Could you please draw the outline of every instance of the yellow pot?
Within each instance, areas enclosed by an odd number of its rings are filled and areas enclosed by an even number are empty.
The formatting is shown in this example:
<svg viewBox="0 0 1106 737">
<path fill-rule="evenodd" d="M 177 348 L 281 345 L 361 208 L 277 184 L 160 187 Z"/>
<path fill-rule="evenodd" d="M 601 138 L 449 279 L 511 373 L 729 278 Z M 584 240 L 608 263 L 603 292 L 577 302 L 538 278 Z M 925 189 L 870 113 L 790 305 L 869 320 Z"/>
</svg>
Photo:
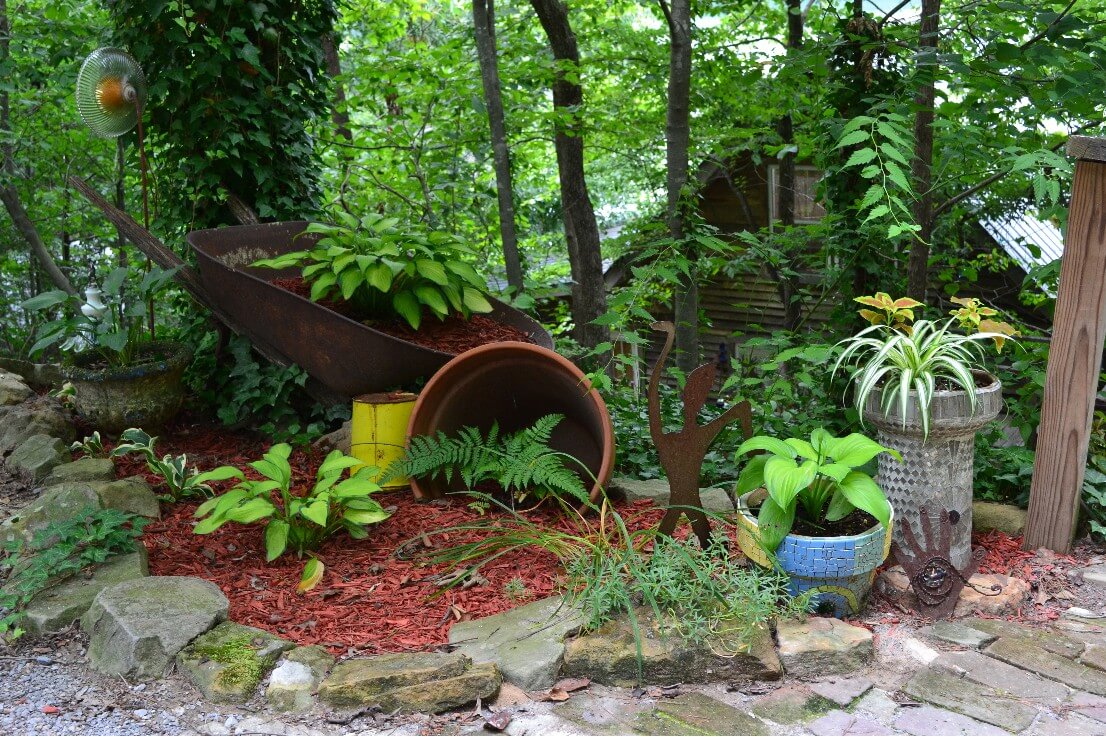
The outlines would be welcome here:
<svg viewBox="0 0 1106 737">
<path fill-rule="evenodd" d="M 362 465 L 351 469 L 351 473 L 365 466 L 377 467 L 381 474 L 394 462 L 403 456 L 407 438 L 407 428 L 417 395 L 405 392 L 391 392 L 361 395 L 353 399 L 351 426 L 351 455 L 362 461 Z M 410 485 L 406 477 L 391 480 L 381 486 L 386 489 L 402 489 Z M 376 480 L 381 480 L 379 473 Z"/>
</svg>

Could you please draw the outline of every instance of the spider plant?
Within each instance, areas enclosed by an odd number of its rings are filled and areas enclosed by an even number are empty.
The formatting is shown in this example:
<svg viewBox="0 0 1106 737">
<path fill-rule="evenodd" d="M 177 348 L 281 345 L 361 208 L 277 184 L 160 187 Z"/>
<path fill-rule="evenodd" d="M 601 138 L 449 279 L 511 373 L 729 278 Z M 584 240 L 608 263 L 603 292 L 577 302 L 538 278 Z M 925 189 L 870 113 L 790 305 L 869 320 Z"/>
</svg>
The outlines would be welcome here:
<svg viewBox="0 0 1106 737">
<path fill-rule="evenodd" d="M 846 346 L 834 366 L 834 374 L 844 365 L 852 365 L 851 383 L 856 384 L 855 403 L 863 424 L 863 409 L 870 394 L 877 388 L 883 388 L 880 404 L 885 417 L 889 417 L 897 405 L 905 429 L 910 391 L 916 392 L 923 437 L 928 437 L 931 419 L 930 408 L 938 379 L 945 379 L 964 390 L 973 413 L 978 402 L 973 371 L 981 366 L 982 354 L 979 344 L 983 341 L 1005 339 L 1006 335 L 995 332 L 979 332 L 967 335 L 951 331 L 956 319 L 952 318 L 941 323 L 924 319 L 914 323 L 912 333 L 908 334 L 885 325 L 872 325 L 838 344 Z"/>
</svg>

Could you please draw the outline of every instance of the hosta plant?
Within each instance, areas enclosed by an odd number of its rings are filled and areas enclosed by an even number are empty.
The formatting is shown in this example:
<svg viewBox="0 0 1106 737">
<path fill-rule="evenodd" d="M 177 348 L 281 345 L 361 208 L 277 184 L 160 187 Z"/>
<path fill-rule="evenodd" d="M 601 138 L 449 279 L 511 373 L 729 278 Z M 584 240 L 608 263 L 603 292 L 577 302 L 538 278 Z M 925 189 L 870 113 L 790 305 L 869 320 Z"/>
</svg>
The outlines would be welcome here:
<svg viewBox="0 0 1106 737">
<path fill-rule="evenodd" d="M 417 330 L 426 310 L 441 320 L 453 313 L 468 318 L 474 313 L 488 313 L 493 309 L 486 297 L 487 286 L 470 263 L 474 253 L 456 237 L 442 232 L 423 232 L 408 224 L 400 229 L 398 220 L 371 213 L 359 219 L 340 210 L 341 224 L 311 224 L 305 232 L 322 235 L 311 250 L 298 251 L 259 261 L 252 265 L 280 269 L 300 266 L 303 278 L 311 287 L 311 300 L 331 299 L 351 302 L 358 312 L 372 319 L 388 319 L 397 315 Z"/>
<path fill-rule="evenodd" d="M 110 458 L 136 453 L 144 457 L 149 470 L 163 479 L 163 483 L 168 492 L 164 497 L 169 501 L 177 501 L 191 497 L 207 497 L 213 492 L 209 483 L 242 477 L 241 471 L 233 466 L 223 466 L 202 473 L 194 466 L 189 466 L 186 454 L 175 455 L 167 454 L 159 459 L 155 452 L 156 436 L 151 436 L 140 428 L 129 428 L 120 435 L 119 442 L 111 451 Z"/>
<path fill-rule="evenodd" d="M 857 432 L 838 439 L 822 428 L 812 432 L 809 440 L 794 438 L 783 440 L 767 436 L 755 436 L 742 443 L 737 450 L 737 456 L 756 451 L 761 453 L 750 458 L 739 476 L 736 492 L 740 495 L 764 487 L 768 493 L 759 511 L 758 524 L 762 546 L 771 556 L 791 530 L 796 518 L 800 518 L 817 528 L 844 518 L 858 508 L 868 513 L 886 528 L 890 524 L 891 508 L 882 490 L 869 475 L 860 469 L 879 454 L 886 452 L 901 461 L 901 455 Z"/>
<path fill-rule="evenodd" d="M 230 522 L 248 524 L 265 520 L 264 542 L 266 560 L 271 562 L 289 550 L 301 557 L 316 548 L 326 539 L 343 529 L 356 540 L 368 536 L 366 526 L 384 521 L 390 514 L 370 496 L 381 489 L 373 480 L 379 469 L 366 466 L 344 479 L 347 469 L 362 464 L 359 460 L 335 450 L 326 457 L 318 469 L 314 485 L 301 496 L 292 493 L 292 471 L 288 460 L 292 450 L 288 443 L 271 446 L 262 458 L 248 465 L 263 477 L 257 480 L 247 479 L 239 472 L 240 481 L 231 489 L 199 506 L 194 513 L 200 520 L 194 527 L 195 534 L 208 534 Z M 323 564 L 312 557 L 305 567 L 299 590 L 310 589 L 322 576 Z"/>
</svg>

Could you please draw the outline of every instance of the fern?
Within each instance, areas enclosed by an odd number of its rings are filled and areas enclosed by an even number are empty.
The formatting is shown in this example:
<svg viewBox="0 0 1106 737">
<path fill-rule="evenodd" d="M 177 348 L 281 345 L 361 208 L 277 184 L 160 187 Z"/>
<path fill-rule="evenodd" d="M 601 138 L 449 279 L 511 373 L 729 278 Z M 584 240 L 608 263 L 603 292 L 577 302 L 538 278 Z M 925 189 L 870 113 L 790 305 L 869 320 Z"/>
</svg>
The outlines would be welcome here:
<svg viewBox="0 0 1106 737">
<path fill-rule="evenodd" d="M 551 414 L 538 419 L 533 425 L 511 434 L 503 435 L 495 422 L 485 436 L 477 427 L 465 426 L 453 438 L 440 431 L 434 435 L 412 437 L 407 454 L 389 469 L 390 477 L 441 478 L 452 484 L 458 478 L 471 491 L 483 483 L 492 482 L 518 499 L 531 494 L 540 499 L 550 495 L 567 496 L 582 500 L 587 499 L 587 492 L 580 476 L 564 463 L 571 457 L 548 447 L 554 429 L 565 418 L 561 414 Z"/>
</svg>

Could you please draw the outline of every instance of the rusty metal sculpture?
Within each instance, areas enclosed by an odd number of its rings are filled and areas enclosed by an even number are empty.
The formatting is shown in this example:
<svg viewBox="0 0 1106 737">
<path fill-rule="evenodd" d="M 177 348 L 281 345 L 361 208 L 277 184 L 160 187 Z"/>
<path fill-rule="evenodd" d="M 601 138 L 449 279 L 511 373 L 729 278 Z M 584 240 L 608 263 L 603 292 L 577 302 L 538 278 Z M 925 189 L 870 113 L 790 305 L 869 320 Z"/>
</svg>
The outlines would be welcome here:
<svg viewBox="0 0 1106 737">
<path fill-rule="evenodd" d="M 944 509 L 940 511 L 937 538 L 932 528 L 931 515 L 926 507 L 921 507 L 919 516 L 924 545 L 919 543 L 909 523 L 902 522 L 902 533 L 909 551 L 895 541 L 892 546 L 896 558 L 906 572 L 917 598 L 919 612 L 936 620 L 948 618 L 952 614 L 962 590 L 966 585 L 985 595 L 992 596 L 1001 593 L 1002 587 L 996 584 L 986 590 L 971 583 L 970 578 L 975 572 L 985 553 L 981 547 L 973 551 L 966 566 L 960 571 L 949 561 L 953 526 L 959 522 L 959 513 Z"/>
<path fill-rule="evenodd" d="M 703 425 L 698 424 L 698 414 L 706 402 L 715 379 L 717 368 L 713 363 L 701 365 L 689 374 L 682 392 L 684 425 L 681 429 L 666 433 L 662 425 L 659 398 L 660 379 L 675 338 L 675 325 L 667 321 L 652 324 L 652 329 L 666 333 L 665 344 L 651 374 L 648 390 L 648 401 L 650 432 L 669 482 L 670 494 L 668 509 L 658 528 L 659 533 L 671 536 L 682 514 L 686 514 L 703 548 L 710 544 L 711 530 L 710 522 L 703 510 L 699 489 L 701 466 L 710 445 L 724 427 L 735 419 L 739 419 L 746 437 L 752 436 L 751 408 L 748 401 L 741 401 L 713 420 Z"/>
</svg>

